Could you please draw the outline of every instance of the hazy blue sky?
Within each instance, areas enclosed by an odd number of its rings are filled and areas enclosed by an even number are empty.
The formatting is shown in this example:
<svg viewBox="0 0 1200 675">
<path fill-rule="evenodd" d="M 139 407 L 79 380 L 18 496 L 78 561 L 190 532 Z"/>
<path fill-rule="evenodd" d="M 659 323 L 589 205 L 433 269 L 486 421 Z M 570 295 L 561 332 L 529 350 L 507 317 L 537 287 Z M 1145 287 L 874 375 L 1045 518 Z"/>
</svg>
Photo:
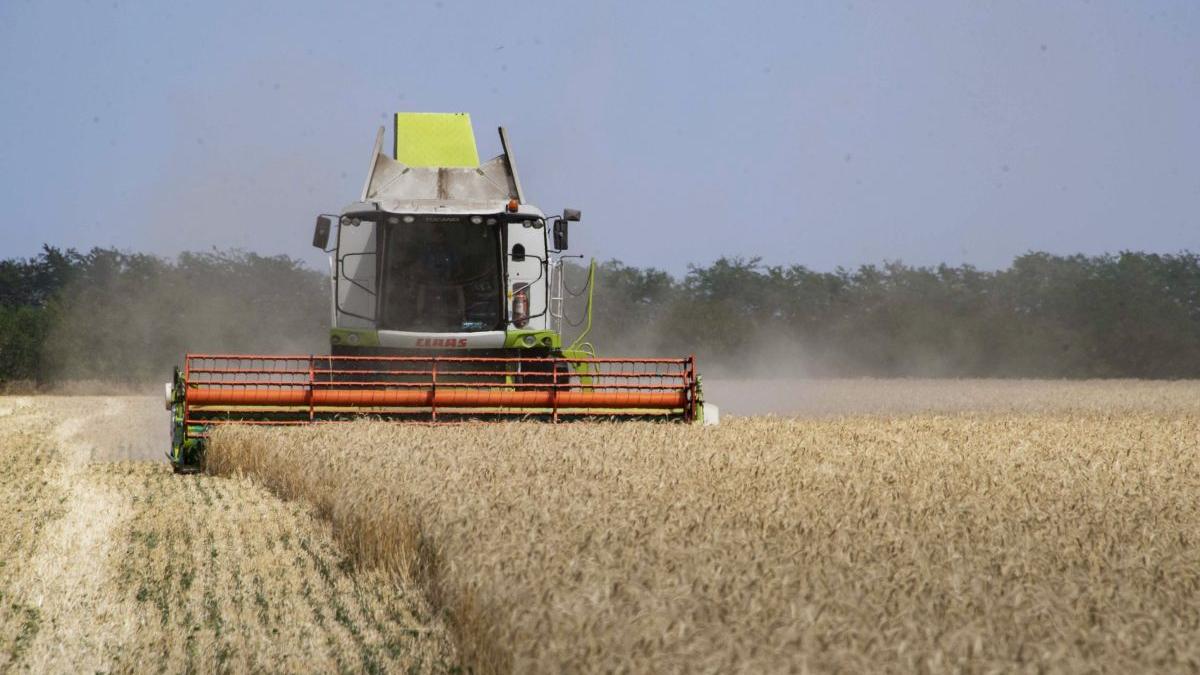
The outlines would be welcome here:
<svg viewBox="0 0 1200 675">
<path fill-rule="evenodd" d="M 216 246 L 289 253 L 319 265 L 323 259 L 308 246 L 314 213 L 338 209 L 359 195 L 375 130 L 395 110 L 471 112 L 483 157 L 499 153 L 494 127 L 508 126 L 527 194 L 547 211 L 578 206 L 585 220 L 572 234 L 574 251 L 682 272 L 688 261 L 707 262 L 721 255 L 761 255 L 768 263 L 795 262 L 821 269 L 892 259 L 1002 266 L 1024 251 L 1200 250 L 1200 6 L 1199 2 L 994 1 L 709 3 L 431 2 L 414 3 L 32 2 L 1 0 L 0 16 L 0 257 L 34 254 L 43 242 L 82 248 L 103 245 L 165 253 Z"/>
</svg>

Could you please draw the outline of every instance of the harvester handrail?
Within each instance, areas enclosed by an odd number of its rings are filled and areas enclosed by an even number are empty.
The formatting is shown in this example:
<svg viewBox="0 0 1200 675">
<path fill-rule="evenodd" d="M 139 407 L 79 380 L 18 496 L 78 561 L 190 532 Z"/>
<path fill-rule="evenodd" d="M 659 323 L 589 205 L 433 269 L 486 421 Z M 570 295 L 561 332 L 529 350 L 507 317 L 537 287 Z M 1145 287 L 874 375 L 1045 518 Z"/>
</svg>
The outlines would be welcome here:
<svg viewBox="0 0 1200 675">
<path fill-rule="evenodd" d="M 635 363 L 658 364 L 686 364 L 692 361 L 688 358 L 610 358 L 540 357 L 489 357 L 432 355 L 428 356 L 368 356 L 292 355 L 282 356 L 260 355 L 232 355 L 190 354 L 186 357 L 189 361 L 198 360 L 238 360 L 285 361 L 289 360 L 304 361 L 315 360 L 338 361 L 421 362 L 521 362 L 544 363 L 555 362 L 578 363 Z M 201 367 L 192 370 L 203 370 Z"/>
<path fill-rule="evenodd" d="M 200 379 L 194 376 L 198 374 L 213 375 L 222 375 L 245 374 L 309 376 L 310 370 L 294 371 L 284 371 L 263 369 L 215 370 L 193 369 L 190 383 L 195 384 L 248 384 L 246 380 L 227 380 L 208 378 Z M 313 368 L 310 373 L 317 375 L 375 374 L 394 376 L 423 375 L 430 373 L 426 370 L 376 370 L 372 371 L 357 369 L 325 369 Z M 648 377 L 687 378 L 686 370 L 657 372 L 653 371 L 605 371 L 593 377 L 616 378 L 643 378 Z M 452 371 L 455 376 L 502 376 L 551 377 L 550 372 L 491 370 L 473 370 L 471 371 Z M 276 384 L 290 384 L 285 380 L 271 380 Z"/>
<path fill-rule="evenodd" d="M 322 381 L 285 382 L 254 380 L 233 382 L 201 382 L 192 384 L 212 388 L 271 387 L 278 391 L 306 391 L 312 388 L 362 387 L 383 388 L 431 388 L 434 383 L 432 379 L 422 382 L 352 381 L 320 382 Z M 583 386 L 577 383 L 564 383 L 542 382 L 524 383 L 520 382 L 502 383 L 458 382 L 439 380 L 436 383 L 438 387 L 449 387 L 486 390 L 516 388 L 538 389 L 542 390 L 553 388 L 564 390 L 577 389 Z M 648 383 L 605 383 L 586 385 L 592 389 L 660 389 L 677 390 L 681 388 L 679 384 Z"/>
</svg>

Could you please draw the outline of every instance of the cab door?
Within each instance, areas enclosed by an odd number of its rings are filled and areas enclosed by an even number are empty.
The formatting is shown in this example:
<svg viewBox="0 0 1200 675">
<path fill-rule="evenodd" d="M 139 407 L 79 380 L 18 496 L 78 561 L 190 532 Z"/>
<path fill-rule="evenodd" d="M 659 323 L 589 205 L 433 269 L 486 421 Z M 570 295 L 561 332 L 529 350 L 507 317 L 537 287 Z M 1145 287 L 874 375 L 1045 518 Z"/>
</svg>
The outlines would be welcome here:
<svg viewBox="0 0 1200 675">
<path fill-rule="evenodd" d="M 335 296 L 336 302 L 337 326 L 344 328 L 375 328 L 377 321 L 378 293 L 377 223 L 362 221 L 355 224 L 344 222 L 338 229 L 338 242 L 335 260 L 336 272 Z"/>
</svg>

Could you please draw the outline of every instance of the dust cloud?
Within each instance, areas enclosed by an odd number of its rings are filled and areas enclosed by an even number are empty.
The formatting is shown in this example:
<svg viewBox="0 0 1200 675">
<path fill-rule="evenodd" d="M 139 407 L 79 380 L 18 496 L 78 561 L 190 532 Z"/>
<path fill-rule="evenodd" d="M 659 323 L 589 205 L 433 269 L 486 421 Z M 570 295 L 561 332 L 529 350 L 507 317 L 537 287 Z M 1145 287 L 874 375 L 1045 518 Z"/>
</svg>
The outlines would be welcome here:
<svg viewBox="0 0 1200 675">
<path fill-rule="evenodd" d="M 53 314 L 42 352 L 50 393 L 149 394 L 159 400 L 163 383 L 187 353 L 325 354 L 329 322 L 328 279 L 295 259 L 238 252 L 185 253 L 174 259 L 99 250 L 91 252 L 50 310 Z M 903 359 L 888 364 L 894 379 L 853 376 L 878 374 L 877 364 L 863 364 L 850 352 L 831 347 L 810 349 L 784 334 L 731 327 L 717 317 L 688 317 L 695 324 L 709 326 L 707 331 L 667 330 L 673 323 L 658 316 L 654 303 L 609 304 L 610 311 L 597 313 L 592 338 L 601 357 L 696 356 L 707 399 L 733 415 L 774 414 L 808 416 L 1077 408 L 1122 409 L 1122 397 L 1095 394 L 1086 380 L 940 379 L 962 370 L 961 364 L 940 356 L 933 347 L 903 350 Z M 130 441 L 124 454 L 141 457 L 150 446 Z M 886 336 L 863 335 L 869 345 Z M 159 430 L 143 435 L 153 437 L 157 455 Z M 581 328 L 567 328 L 567 342 Z M 142 411 L 137 419 L 158 419 Z"/>
<path fill-rule="evenodd" d="M 326 351 L 328 342 L 328 283 L 324 276 L 287 257 L 267 257 L 239 252 L 186 253 L 171 261 L 151 256 L 103 251 L 90 253 L 88 262 L 65 289 L 53 309 L 54 318 L 44 345 L 43 360 L 51 382 L 96 380 L 125 386 L 164 382 L 187 353 L 217 353 L 306 354 Z"/>
</svg>

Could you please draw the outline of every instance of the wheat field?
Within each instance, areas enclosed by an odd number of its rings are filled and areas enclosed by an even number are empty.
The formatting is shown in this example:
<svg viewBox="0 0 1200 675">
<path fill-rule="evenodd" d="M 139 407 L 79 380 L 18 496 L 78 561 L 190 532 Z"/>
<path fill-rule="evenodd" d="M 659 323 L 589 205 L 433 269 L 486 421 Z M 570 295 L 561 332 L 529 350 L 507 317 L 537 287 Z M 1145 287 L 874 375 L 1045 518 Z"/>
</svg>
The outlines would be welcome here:
<svg viewBox="0 0 1200 675">
<path fill-rule="evenodd" d="M 845 383 L 876 403 L 871 414 L 840 415 L 830 410 L 809 419 L 739 418 L 715 429 L 633 423 L 604 424 L 401 427 L 369 422 L 301 429 L 226 428 L 215 436 L 208 469 L 218 475 L 252 479 L 281 497 L 311 503 L 355 561 L 420 587 L 467 665 L 480 672 L 1194 672 L 1200 665 L 1200 387 L 1191 383 L 1085 383 L 1015 386 L 977 396 L 971 382 L 946 383 L 926 407 L 900 385 L 893 389 L 899 413 L 888 413 L 875 382 Z"/>
<path fill-rule="evenodd" d="M 733 410 L 764 396 L 801 417 L 733 417 L 716 429 L 642 423 L 405 427 L 366 422 L 310 429 L 227 429 L 216 435 L 207 475 L 176 477 L 162 462 L 166 417 L 156 399 L 136 397 L 0 397 L 0 672 L 981 672 L 1193 672 L 1200 668 L 1200 471 L 1200 383 L 1103 382 L 867 381 L 724 383 Z"/>
<path fill-rule="evenodd" d="M 357 570 L 334 540 L 329 527 L 301 503 L 286 503 L 251 482 L 204 476 L 178 477 L 164 463 L 143 461 L 163 456 L 166 417 L 158 400 L 135 397 L 0 397 L 0 672 L 356 672 L 446 672 L 455 669 L 454 651 L 420 593 L 379 571 Z"/>
</svg>

